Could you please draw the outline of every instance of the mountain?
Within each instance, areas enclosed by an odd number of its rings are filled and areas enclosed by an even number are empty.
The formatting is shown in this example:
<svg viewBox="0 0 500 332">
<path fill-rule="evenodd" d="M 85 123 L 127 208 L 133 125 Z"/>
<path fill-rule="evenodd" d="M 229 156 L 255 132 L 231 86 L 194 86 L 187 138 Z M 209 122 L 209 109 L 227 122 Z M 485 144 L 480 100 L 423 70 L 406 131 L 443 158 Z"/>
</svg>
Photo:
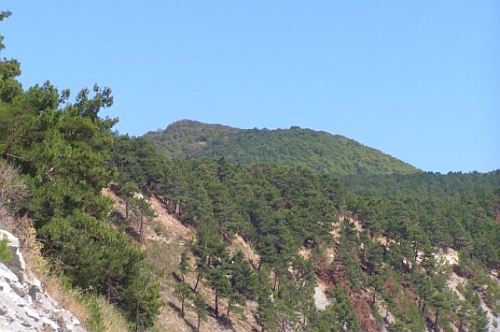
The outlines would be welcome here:
<svg viewBox="0 0 500 332">
<path fill-rule="evenodd" d="M 73 303 L 82 304 L 80 322 L 91 331 L 218 331 L 222 332 L 419 331 L 500 332 L 500 171 L 483 174 L 450 173 L 445 175 L 421 172 L 409 165 L 346 138 L 296 127 L 285 130 L 245 130 L 184 120 L 171 125 L 163 132 L 146 134 L 146 139 L 120 135 L 112 129 L 118 119 L 101 118 L 98 112 L 114 103 L 110 88 L 81 89 L 74 102 L 68 100 L 69 92 L 47 83 L 24 90 L 16 78 L 21 72 L 17 60 L 0 59 L 0 219 L 18 239 L 27 261 L 43 275 L 54 276 L 62 281 L 51 288 L 56 295 L 68 285 Z M 17 283 L 9 270 L 0 269 L 0 324 L 6 322 L 10 331 L 29 324 L 59 323 L 58 316 L 44 317 L 9 295 L 13 292 L 40 308 L 35 288 Z M 0 233 L 0 261 L 9 259 L 8 244 Z M 0 11 L 0 21 L 10 13 Z M 174 158 L 159 151 L 150 141 Z"/>
<path fill-rule="evenodd" d="M 358 174 L 408 174 L 420 172 L 415 167 L 372 148 L 363 145 L 351 139 L 338 135 L 333 135 L 326 132 L 304 129 L 295 126 L 288 129 L 240 129 L 217 124 L 205 124 L 200 122 L 188 120 L 180 120 L 168 126 L 165 130 L 147 133 L 142 137 L 149 141 L 161 151 L 176 159 L 191 157 L 197 159 L 205 157 L 214 158 L 224 157 L 229 161 L 243 163 L 248 163 L 261 161 L 275 163 L 286 166 L 301 166 L 311 168 L 322 173 L 339 175 Z"/>
<path fill-rule="evenodd" d="M 160 316 L 158 324 L 165 330 L 188 331 L 195 330 L 205 306 L 197 307 L 197 296 L 203 296 L 209 308 L 208 321 L 202 323 L 201 331 L 345 331 L 497 331 L 500 308 L 500 285 L 498 281 L 500 262 L 500 224 L 495 221 L 500 196 L 500 172 L 435 174 L 423 172 L 406 175 L 369 175 L 345 177 L 345 186 L 333 176 L 318 173 L 303 167 L 285 167 L 270 163 L 234 164 L 225 159 L 189 159 L 170 160 L 143 144 L 145 140 L 125 137 L 116 143 L 112 162 L 123 172 L 116 191 L 124 203 L 127 199 L 123 183 L 136 182 L 151 194 L 151 203 L 159 220 L 148 221 L 144 230 L 144 237 L 151 261 L 165 290 L 166 314 Z M 129 213 L 129 225 L 140 231 L 140 210 Z M 126 215 L 126 204 L 122 203 L 122 216 Z M 188 234 L 195 234 L 190 241 Z"/>
</svg>

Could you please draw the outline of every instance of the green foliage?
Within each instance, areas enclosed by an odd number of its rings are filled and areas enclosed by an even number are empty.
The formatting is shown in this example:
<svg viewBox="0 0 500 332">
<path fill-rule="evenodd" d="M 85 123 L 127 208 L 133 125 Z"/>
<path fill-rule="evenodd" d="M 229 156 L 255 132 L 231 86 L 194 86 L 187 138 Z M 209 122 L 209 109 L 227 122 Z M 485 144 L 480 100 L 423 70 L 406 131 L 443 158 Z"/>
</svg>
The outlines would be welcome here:
<svg viewBox="0 0 500 332">
<path fill-rule="evenodd" d="M 179 265 L 179 270 L 181 274 L 182 281 L 183 281 L 184 283 L 186 274 L 188 274 L 189 270 L 189 259 L 188 252 L 187 250 L 183 250 L 181 254 L 181 257 Z"/>
<path fill-rule="evenodd" d="M 159 311 L 160 307 L 164 305 L 159 296 L 160 286 L 158 282 L 152 281 L 150 277 L 144 274 L 142 274 L 133 279 L 132 283 L 128 286 L 124 294 L 123 303 L 123 307 L 128 314 L 130 321 L 134 323 L 136 331 L 143 331 L 153 326 Z"/>
<path fill-rule="evenodd" d="M 11 260 L 12 256 L 9 249 L 8 248 L 8 240 L 5 236 L 1 239 L 0 240 L 0 262 Z"/>
<path fill-rule="evenodd" d="M 18 169 L 32 193 L 26 203 L 19 198 L 24 195 L 5 196 L 10 184 L 1 179 L 1 208 L 27 215 L 36 221 L 38 238 L 44 245 L 43 252 L 53 263 L 53 270 L 66 275 L 74 286 L 95 292 L 121 308 L 137 331 L 151 328 L 161 305 L 159 283 L 150 276 L 144 266 L 145 255 L 126 234 L 115 231 L 107 221 L 112 203 L 99 192 L 111 183 L 126 203 L 126 221 L 135 222 L 141 239 L 143 226 L 154 214 L 145 200 L 134 196 L 139 192 L 161 199 L 168 211 L 198 232 L 190 251 L 196 256 L 196 271 L 189 271 L 187 250 L 182 253 L 179 268 L 182 280 L 175 289 L 184 313 L 185 300 L 193 302 L 198 318 L 198 328 L 207 315 L 207 304 L 196 289 L 201 283 L 214 291 L 215 315 L 219 316 L 219 303 L 227 301 L 227 313 L 250 300 L 257 301 L 256 315 L 262 330 L 361 331 L 360 319 L 353 305 L 360 296 L 375 310 L 378 302 L 397 320 L 387 328 L 391 331 L 422 331 L 427 323 L 429 328 L 449 329 L 447 321 L 459 322 L 463 329 L 485 332 L 488 323 L 478 293 L 495 311 L 499 311 L 500 288 L 488 276 L 489 269 L 500 269 L 500 224 L 495 220 L 500 202 L 500 172 L 435 174 L 422 172 L 398 160 L 343 137 L 296 127 L 285 130 L 245 130 L 184 120 L 171 125 L 165 130 L 136 138 L 111 132 L 117 120 L 99 117 L 100 110 L 113 104 L 111 89 L 97 86 L 79 91 L 74 102 L 69 102 L 69 90 L 60 91 L 49 82 L 23 90 L 17 79 L 21 72 L 19 63 L 12 59 L 0 59 L 0 149 L 3 166 L 8 163 Z M 450 269 L 444 268 L 435 255 L 437 248 L 458 250 L 460 262 L 453 270 L 470 281 L 461 292 L 465 300 L 458 299 L 446 288 Z M 332 304 L 319 313 L 314 306 L 314 291 L 318 274 L 333 283 Z M 242 238 L 260 255 L 259 261 L 249 261 L 242 252 L 228 250 L 236 235 Z M 324 248 L 333 248 L 335 252 L 333 263 L 324 259 Z M 193 272 L 197 279 L 193 292 L 184 279 Z M 5 242 L 0 240 L 0 260 L 8 258 Z M 103 319 L 96 310 L 95 329 L 102 329 Z M 0 20 L 10 16 L 9 12 L 1 12 Z M 0 37 L 0 51 L 4 47 Z"/>
<path fill-rule="evenodd" d="M 494 221 L 500 198 L 497 191 L 500 186 L 500 170 L 484 174 L 476 173 L 465 174 L 451 173 L 446 175 L 423 173 L 408 175 L 351 177 L 344 179 L 350 193 L 347 200 L 348 210 L 355 212 L 372 234 L 382 234 L 391 238 L 402 245 L 409 244 L 414 252 L 424 251 L 423 264 L 432 265 L 432 246 L 466 251 L 474 258 L 491 268 L 499 267 L 500 247 L 493 245 L 500 242 L 500 224 Z"/>
<path fill-rule="evenodd" d="M 89 306 L 91 309 L 91 315 L 87 323 L 90 325 L 91 330 L 95 332 L 103 332 L 107 329 L 105 329 L 104 318 L 102 315 L 101 309 L 98 301 L 94 300 L 90 302 Z"/>
<path fill-rule="evenodd" d="M 312 327 L 316 328 L 319 331 L 362 331 L 361 327 L 354 313 L 354 309 L 345 293 L 338 287 L 334 287 L 332 294 L 335 302 L 334 304 L 329 306 L 318 314 L 316 320 L 312 322 Z"/>
<path fill-rule="evenodd" d="M 258 291 L 259 286 L 256 273 L 248 261 L 244 257 L 241 251 L 237 251 L 232 257 L 227 267 L 228 271 L 230 271 L 230 275 L 229 280 L 231 284 L 232 289 L 239 294 L 243 295 L 245 299 L 246 298 L 251 299 L 255 298 Z"/>
<path fill-rule="evenodd" d="M 170 164 L 169 160 L 163 156 L 159 154 L 153 146 L 143 139 L 122 135 L 116 137 L 113 144 L 109 146 L 111 157 L 109 161 L 108 168 L 115 169 L 119 171 L 117 180 L 120 186 L 126 186 L 127 190 L 132 186 L 147 186 L 150 188 L 155 189 L 158 183 L 168 181 L 165 177 L 166 175 L 164 171 L 166 166 Z"/>
<path fill-rule="evenodd" d="M 300 247 L 317 252 L 321 246 L 332 245 L 331 231 L 335 226 L 340 232 L 334 264 L 341 268 L 342 274 L 336 282 L 346 281 L 350 292 L 359 293 L 368 284 L 374 291 L 369 302 L 374 307 L 377 298 L 387 305 L 397 321 L 390 329 L 411 331 L 424 329 L 427 316 L 437 317 L 439 327 L 446 328 L 445 319 L 454 316 L 448 294 L 441 303 L 432 294 L 445 292 L 449 271 L 441 267 L 435 255 L 435 247 L 459 249 L 461 257 L 467 253 L 468 260 L 461 259 L 460 267 L 473 266 L 473 270 L 496 267 L 499 248 L 492 243 L 498 243 L 498 225 L 493 221 L 500 198 L 494 191 L 500 186 L 500 172 L 443 175 L 428 173 L 404 175 L 370 175 L 343 177 L 338 181 L 327 175 L 320 175 L 306 168 L 296 167 L 292 168 L 262 163 L 230 164 L 227 157 L 214 160 L 207 159 L 175 161 L 164 169 L 164 174 L 169 174 L 169 183 L 158 182 L 158 194 L 170 201 L 179 202 L 179 214 L 186 224 L 196 227 L 199 237 L 195 252 L 198 258 L 198 274 L 212 280 L 217 274 L 222 285 L 229 280 L 234 293 L 221 286 L 219 294 L 230 301 L 232 294 L 239 293 L 259 301 L 258 317 L 262 328 L 271 330 L 276 326 L 288 326 L 313 328 L 312 323 L 322 314 L 316 313 L 309 299 L 315 281 L 300 272 L 301 261 L 296 254 Z M 260 262 L 254 262 L 256 287 L 239 286 L 248 283 L 239 271 L 237 260 L 221 253 L 234 234 L 238 234 L 251 244 L 261 257 Z M 353 212 L 360 222 L 364 232 L 359 233 L 352 220 L 346 219 L 338 225 L 338 214 Z M 272 271 L 269 286 L 259 287 L 259 271 Z M 252 268 L 247 267 L 242 270 L 248 275 Z M 321 255 L 313 254 L 311 259 L 319 259 Z M 383 245 L 379 239 L 388 240 Z M 314 276 L 314 270 L 306 270 Z M 271 294 L 275 301 L 269 302 Z M 210 284 L 215 290 L 213 279 Z"/>
<path fill-rule="evenodd" d="M 258 307 L 257 309 L 258 321 L 261 326 L 263 331 L 276 331 L 276 322 L 277 318 L 274 312 L 275 312 L 276 308 L 275 307 L 275 303 L 267 296 L 261 296 L 258 300 Z"/>
<path fill-rule="evenodd" d="M 226 276 L 222 270 L 218 268 L 208 270 L 207 276 L 208 286 L 214 290 L 215 297 L 214 301 L 215 305 L 215 316 L 218 317 L 219 315 L 219 301 L 220 297 L 224 296 L 228 296 L 230 293 L 231 286 Z"/>
<path fill-rule="evenodd" d="M 182 120 L 168 126 L 164 131 L 150 132 L 142 137 L 150 141 L 159 149 L 173 158 L 178 159 L 189 157 L 200 158 L 204 157 L 215 158 L 224 157 L 229 161 L 242 163 L 271 162 L 286 166 L 304 166 L 326 174 L 387 174 L 398 173 L 405 174 L 419 172 L 415 168 L 405 163 L 371 148 L 366 147 L 359 143 L 341 136 L 295 127 L 288 129 L 269 130 L 265 129 L 253 129 L 243 130 L 220 125 L 211 125 L 189 120 Z"/>
<path fill-rule="evenodd" d="M 207 306 L 205 300 L 201 294 L 196 294 L 194 301 L 196 314 L 197 314 L 197 331 L 200 331 L 200 327 L 201 321 L 206 321 L 208 312 Z"/>
<path fill-rule="evenodd" d="M 181 317 L 184 318 L 185 310 L 185 301 L 188 300 L 194 299 L 194 295 L 191 290 L 189 286 L 186 282 L 182 281 L 182 282 L 178 283 L 176 287 L 175 288 L 175 293 L 179 298 L 181 301 Z"/>
</svg>

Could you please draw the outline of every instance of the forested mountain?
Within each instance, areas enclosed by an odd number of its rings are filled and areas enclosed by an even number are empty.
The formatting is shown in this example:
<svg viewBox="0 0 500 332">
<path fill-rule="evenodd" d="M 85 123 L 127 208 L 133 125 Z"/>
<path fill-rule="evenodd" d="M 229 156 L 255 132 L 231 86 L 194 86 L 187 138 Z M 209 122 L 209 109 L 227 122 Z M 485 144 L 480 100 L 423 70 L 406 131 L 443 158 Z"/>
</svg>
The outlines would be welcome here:
<svg viewBox="0 0 500 332">
<path fill-rule="evenodd" d="M 500 224 L 495 220 L 500 201 L 500 172 L 463 174 L 451 173 L 446 175 L 427 173 L 407 175 L 353 177 L 341 180 L 304 168 L 293 168 L 264 163 L 245 165 L 229 163 L 225 158 L 155 162 L 159 156 L 149 147 L 147 156 L 141 148 L 140 159 L 150 167 L 134 168 L 125 181 L 142 181 L 166 202 L 184 224 L 196 228 L 198 237 L 191 250 L 198 263 L 186 275 L 193 274 L 215 293 L 215 316 L 219 316 L 217 302 L 230 303 L 242 295 L 240 304 L 253 301 L 258 303 L 256 314 L 262 330 L 333 331 L 409 331 L 437 330 L 492 331 L 484 308 L 499 312 L 500 286 L 490 274 L 497 275 L 500 264 Z M 239 236 L 252 246 L 261 258 L 249 265 L 227 251 L 233 236 Z M 146 144 L 139 139 L 126 139 L 116 153 L 117 167 L 136 164 L 140 154 L 132 148 L 132 144 Z M 318 283 L 325 284 L 332 302 L 325 310 L 316 310 L 314 295 Z M 188 290 L 183 300 L 191 301 Z M 244 265 L 235 267 L 235 260 Z M 458 253 L 452 260 L 450 253 Z"/>
<path fill-rule="evenodd" d="M 260 161 L 271 162 L 286 166 L 301 166 L 308 167 L 320 172 L 330 174 L 406 174 L 418 172 L 416 168 L 379 151 L 342 136 L 295 127 L 274 130 L 262 129 L 239 129 L 221 125 L 206 124 L 189 120 L 182 120 L 169 125 L 164 131 L 149 132 L 143 136 L 147 140 L 174 159 L 181 159 L 187 157 L 199 158 L 204 157 L 216 158 L 225 157 L 228 161 L 244 163 Z"/>
<path fill-rule="evenodd" d="M 194 330 L 275 331 L 494 331 L 493 319 L 500 314 L 500 172 L 443 175 L 426 173 L 345 138 L 298 128 L 287 130 L 242 130 L 183 121 L 170 126 L 167 131 L 138 138 L 118 134 L 112 130 L 118 120 L 100 117 L 99 111 L 114 104 L 110 88 L 82 89 L 72 101 L 68 90 L 59 90 L 48 82 L 25 89 L 17 81 L 21 68 L 15 59 L 1 59 L 0 64 L 0 137 L 1 169 L 9 169 L 28 185 L 29 194 L 24 200 L 16 199 L 15 189 L 0 171 L 0 210 L 31 220 L 51 273 L 61 275 L 79 294 L 103 297 L 118 308 L 134 331 Z M 174 225 L 189 230 L 190 238 L 178 237 L 155 218 L 159 208 Z M 103 331 L 106 317 L 96 305 L 90 330 Z M 164 137 L 170 157 L 149 142 Z M 234 246 L 236 239 L 245 245 L 250 254 Z M 172 316 L 163 320 L 164 315 L 180 316 L 174 325 Z M 318 300 L 318 292 L 325 297 L 321 306 Z M 114 198 L 115 202 L 103 194 L 103 188 Z M 112 207 L 121 201 L 122 211 Z"/>
</svg>

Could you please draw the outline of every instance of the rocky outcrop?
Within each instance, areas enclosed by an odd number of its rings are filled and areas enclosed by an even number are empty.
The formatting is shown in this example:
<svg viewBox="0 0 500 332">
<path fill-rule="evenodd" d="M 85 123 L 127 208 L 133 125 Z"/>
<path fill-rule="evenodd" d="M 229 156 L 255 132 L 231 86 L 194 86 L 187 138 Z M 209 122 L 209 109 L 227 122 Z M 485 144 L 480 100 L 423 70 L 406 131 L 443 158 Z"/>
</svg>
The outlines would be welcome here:
<svg viewBox="0 0 500 332">
<path fill-rule="evenodd" d="M 39 331 L 64 331 L 85 332 L 78 320 L 66 310 L 60 307 L 57 302 L 48 295 L 43 289 L 43 285 L 38 279 L 28 276 L 25 262 L 19 248 L 19 241 L 15 236 L 5 230 L 0 230 L 0 239 L 6 237 L 8 240 L 8 247 L 12 255 L 12 259 L 6 262 L 0 263 L 0 331 L 14 331 L 18 332 Z"/>
</svg>

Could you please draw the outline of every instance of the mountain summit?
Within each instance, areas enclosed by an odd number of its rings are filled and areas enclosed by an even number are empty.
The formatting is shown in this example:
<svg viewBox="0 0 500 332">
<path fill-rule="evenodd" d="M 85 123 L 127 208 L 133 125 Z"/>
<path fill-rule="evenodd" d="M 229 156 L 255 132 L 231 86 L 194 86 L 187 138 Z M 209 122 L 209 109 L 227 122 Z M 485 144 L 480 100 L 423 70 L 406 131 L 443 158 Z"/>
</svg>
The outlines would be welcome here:
<svg viewBox="0 0 500 332">
<path fill-rule="evenodd" d="M 355 174 L 406 174 L 420 172 L 416 168 L 402 161 L 369 147 L 364 146 L 358 142 L 340 135 L 333 135 L 329 133 L 293 126 L 289 129 L 240 129 L 218 124 L 207 124 L 190 120 L 181 120 L 171 124 L 164 130 L 146 133 L 143 137 L 152 143 L 161 151 L 176 159 L 190 157 L 198 159 L 203 157 L 216 158 L 224 157 L 229 161 L 242 163 L 263 162 L 271 162 L 286 166 L 302 166 L 311 168 L 322 173 L 342 175 Z"/>
</svg>

